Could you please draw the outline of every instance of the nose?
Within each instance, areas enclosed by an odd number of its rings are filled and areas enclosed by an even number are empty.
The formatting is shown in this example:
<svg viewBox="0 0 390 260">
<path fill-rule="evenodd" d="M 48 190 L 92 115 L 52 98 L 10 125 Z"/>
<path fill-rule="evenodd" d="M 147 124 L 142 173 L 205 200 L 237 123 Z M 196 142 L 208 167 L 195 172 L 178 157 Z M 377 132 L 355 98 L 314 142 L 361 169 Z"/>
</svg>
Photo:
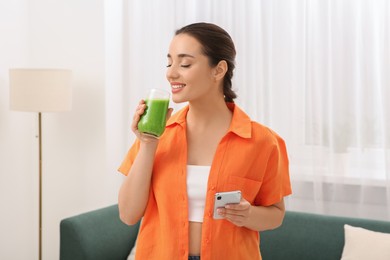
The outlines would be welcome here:
<svg viewBox="0 0 390 260">
<path fill-rule="evenodd" d="M 171 66 L 167 68 L 166 75 L 166 77 L 168 81 L 172 81 L 173 79 L 177 79 L 179 76 L 179 74 L 177 70 L 176 66 L 172 65 Z"/>
</svg>

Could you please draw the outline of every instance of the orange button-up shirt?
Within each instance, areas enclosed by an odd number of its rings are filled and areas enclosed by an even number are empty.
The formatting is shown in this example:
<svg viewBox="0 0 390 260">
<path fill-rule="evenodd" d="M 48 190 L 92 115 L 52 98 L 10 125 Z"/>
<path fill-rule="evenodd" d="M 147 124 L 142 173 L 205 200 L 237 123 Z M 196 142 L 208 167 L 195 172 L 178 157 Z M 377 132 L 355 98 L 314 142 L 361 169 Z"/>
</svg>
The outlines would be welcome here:
<svg viewBox="0 0 390 260">
<path fill-rule="evenodd" d="M 227 133 L 221 140 L 218 146 L 212 163 L 208 181 L 202 230 L 201 253 L 201 260 L 218 260 L 223 259 L 252 260 L 261 259 L 259 247 L 259 232 L 243 227 L 239 227 L 225 220 L 213 220 L 213 213 L 214 193 L 225 191 L 240 190 L 243 197 L 253 205 L 269 206 L 278 202 L 285 196 L 291 194 L 287 154 L 284 141 L 274 132 L 268 128 L 252 121 L 241 109 L 232 103 L 228 103 L 229 108 L 233 111 L 232 121 Z M 186 133 L 186 115 L 189 109 L 187 105 L 168 120 L 165 132 L 160 139 L 154 162 L 149 199 L 143 218 L 137 242 L 136 259 L 143 260 L 188 260 L 189 233 L 188 208 L 186 181 L 187 148 Z M 121 173 L 127 175 L 139 149 L 138 139 L 131 148 L 119 169 Z"/>
</svg>

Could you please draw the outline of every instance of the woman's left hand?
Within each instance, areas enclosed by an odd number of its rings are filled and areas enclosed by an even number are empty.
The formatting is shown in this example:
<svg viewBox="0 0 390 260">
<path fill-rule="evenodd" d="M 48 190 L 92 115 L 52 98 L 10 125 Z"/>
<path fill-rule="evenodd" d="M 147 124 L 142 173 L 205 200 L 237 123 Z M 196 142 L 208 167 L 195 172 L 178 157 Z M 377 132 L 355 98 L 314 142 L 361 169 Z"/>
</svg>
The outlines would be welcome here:
<svg viewBox="0 0 390 260">
<path fill-rule="evenodd" d="M 251 208 L 251 204 L 246 200 L 242 197 L 240 203 L 236 204 L 229 204 L 224 207 L 226 208 L 219 208 L 218 210 L 218 214 L 224 217 L 224 218 L 232 223 L 237 226 L 241 227 L 245 225 L 249 217 Z"/>
</svg>

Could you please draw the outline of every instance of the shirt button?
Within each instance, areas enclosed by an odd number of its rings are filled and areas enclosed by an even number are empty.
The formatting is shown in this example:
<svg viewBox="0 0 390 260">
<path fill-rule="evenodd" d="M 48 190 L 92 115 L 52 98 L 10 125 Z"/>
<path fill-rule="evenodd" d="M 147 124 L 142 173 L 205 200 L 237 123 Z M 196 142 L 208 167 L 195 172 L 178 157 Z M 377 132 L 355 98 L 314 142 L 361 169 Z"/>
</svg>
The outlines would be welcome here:
<svg viewBox="0 0 390 260">
<path fill-rule="evenodd" d="M 211 211 L 210 213 L 209 211 L 208 216 L 211 217 L 212 215 Z"/>
<path fill-rule="evenodd" d="M 215 186 L 213 186 L 212 185 L 211 190 L 215 190 Z"/>
<path fill-rule="evenodd" d="M 205 240 L 206 244 L 209 244 L 209 239 L 207 239 Z"/>
</svg>

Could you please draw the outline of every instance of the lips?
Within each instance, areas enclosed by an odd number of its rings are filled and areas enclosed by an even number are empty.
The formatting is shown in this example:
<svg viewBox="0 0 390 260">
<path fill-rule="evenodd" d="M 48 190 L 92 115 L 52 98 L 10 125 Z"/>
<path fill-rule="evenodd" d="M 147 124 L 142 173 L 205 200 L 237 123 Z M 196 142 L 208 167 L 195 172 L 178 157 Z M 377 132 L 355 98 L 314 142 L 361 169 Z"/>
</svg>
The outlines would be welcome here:
<svg viewBox="0 0 390 260">
<path fill-rule="evenodd" d="M 183 88 L 187 85 L 179 82 L 171 82 L 172 93 L 176 93 L 183 89 Z"/>
</svg>

